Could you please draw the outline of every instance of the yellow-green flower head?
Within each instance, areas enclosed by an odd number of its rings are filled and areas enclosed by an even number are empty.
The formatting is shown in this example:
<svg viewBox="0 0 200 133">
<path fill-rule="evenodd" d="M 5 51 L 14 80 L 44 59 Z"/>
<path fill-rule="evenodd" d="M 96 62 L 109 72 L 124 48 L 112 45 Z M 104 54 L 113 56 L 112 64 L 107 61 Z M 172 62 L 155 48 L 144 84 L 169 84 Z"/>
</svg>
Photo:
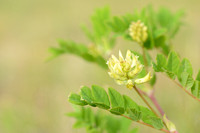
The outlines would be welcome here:
<svg viewBox="0 0 200 133">
<path fill-rule="evenodd" d="M 143 23 L 139 20 L 136 22 L 132 22 L 129 28 L 129 34 L 132 38 L 133 40 L 141 44 L 142 43 L 144 43 L 147 39 L 148 36 L 147 31 L 147 27 L 143 24 L 145 23 Z"/>
<path fill-rule="evenodd" d="M 107 73 L 111 76 L 110 77 L 114 78 L 117 83 L 121 85 L 125 84 L 126 86 L 127 84 L 127 88 L 132 88 L 134 84 L 140 84 L 149 81 L 151 78 L 151 76 L 149 72 L 144 78 L 139 79 L 135 79 L 135 77 L 142 71 L 143 67 L 143 66 L 138 59 L 138 56 L 134 55 L 130 50 L 128 50 L 125 59 L 122 55 L 120 50 L 119 53 L 119 59 L 117 59 L 113 54 L 111 57 L 107 62 L 107 64 L 109 68 L 110 72 Z M 135 80 L 134 82 L 132 81 L 134 78 Z"/>
</svg>

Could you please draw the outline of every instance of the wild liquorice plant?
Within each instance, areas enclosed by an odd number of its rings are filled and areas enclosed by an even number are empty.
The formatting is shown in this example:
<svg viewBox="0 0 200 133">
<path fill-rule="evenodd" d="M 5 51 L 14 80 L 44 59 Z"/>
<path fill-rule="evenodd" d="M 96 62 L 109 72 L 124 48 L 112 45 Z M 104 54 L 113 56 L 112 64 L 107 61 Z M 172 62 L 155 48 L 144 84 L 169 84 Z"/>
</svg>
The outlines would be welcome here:
<svg viewBox="0 0 200 133">
<path fill-rule="evenodd" d="M 103 132 L 112 133 L 122 132 L 123 133 L 136 133 L 138 129 L 130 129 L 130 120 L 134 121 L 143 125 L 168 133 L 178 133 L 174 123 L 169 120 L 154 96 L 156 79 L 156 73 L 160 72 L 165 75 L 181 88 L 190 96 L 200 102 L 200 70 L 195 79 L 193 76 L 193 70 L 190 61 L 185 58 L 181 59 L 175 51 L 172 51 L 172 41 L 182 24 L 183 11 L 179 11 L 175 13 L 170 12 L 168 9 L 162 8 L 158 11 L 154 11 L 150 5 L 140 11 L 137 10 L 132 13 L 121 16 L 111 16 L 110 12 L 108 7 L 97 9 L 91 18 L 92 26 L 92 30 L 84 26 L 82 28 L 89 41 L 90 45 L 69 41 L 59 40 L 59 47 L 50 49 L 53 58 L 66 53 L 70 53 L 79 56 L 87 61 L 96 63 L 97 64 L 107 71 L 111 78 L 113 78 L 116 83 L 129 89 L 133 89 L 141 98 L 146 103 L 147 107 L 139 105 L 130 97 L 120 93 L 112 88 L 105 89 L 97 85 L 93 85 L 90 87 L 82 86 L 79 93 L 71 93 L 68 100 L 73 104 L 83 106 L 74 112 L 69 113 L 68 115 L 77 119 L 77 121 L 74 125 L 75 128 L 86 127 L 88 132 L 99 133 Z M 124 37 L 122 38 L 128 41 L 135 42 L 142 48 L 142 53 L 134 52 L 134 46 L 128 49 L 124 57 L 119 50 L 119 58 L 113 55 L 111 57 L 110 55 L 118 37 Z M 99 113 L 99 111 L 93 111 L 89 108 L 85 108 L 86 105 L 90 107 L 94 107 L 108 111 L 115 115 L 121 116 L 121 118 L 112 117 L 112 115 Z M 151 49 L 156 49 L 158 53 L 155 62 L 154 61 L 149 53 Z"/>
</svg>

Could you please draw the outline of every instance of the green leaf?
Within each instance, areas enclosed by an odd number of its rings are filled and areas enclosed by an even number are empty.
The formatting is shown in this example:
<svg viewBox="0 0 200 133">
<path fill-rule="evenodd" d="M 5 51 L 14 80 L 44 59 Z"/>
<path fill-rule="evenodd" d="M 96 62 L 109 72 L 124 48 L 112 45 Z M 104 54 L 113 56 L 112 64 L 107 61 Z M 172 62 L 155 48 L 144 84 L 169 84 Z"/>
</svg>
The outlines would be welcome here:
<svg viewBox="0 0 200 133">
<path fill-rule="evenodd" d="M 124 117 L 121 117 L 120 121 L 121 123 L 120 129 L 121 133 L 129 133 L 129 127 L 131 126 L 132 122 L 132 121 Z"/>
<path fill-rule="evenodd" d="M 155 47 L 161 47 L 165 46 L 167 38 L 166 40 L 166 36 L 162 35 L 164 36 L 162 36 L 155 38 Z"/>
<path fill-rule="evenodd" d="M 109 109 L 110 108 L 110 104 L 108 96 L 105 90 L 101 87 L 96 85 L 92 85 L 92 94 L 94 98 L 94 104 L 95 104 L 99 107 L 105 109 Z"/>
<path fill-rule="evenodd" d="M 74 117 L 76 118 L 76 122 L 74 126 L 76 128 L 80 128 L 84 127 L 88 133 L 119 133 L 135 133 L 137 132 L 137 128 L 131 129 L 130 128 L 132 121 L 123 117 L 114 117 L 111 115 L 106 114 L 103 112 L 99 110 L 95 111 L 92 111 L 91 108 L 87 108 L 83 107 L 82 108 L 78 108 L 79 110 L 74 111 L 76 112 L 71 112 L 82 117 Z"/>
<path fill-rule="evenodd" d="M 161 29 L 156 29 L 154 32 L 154 37 L 157 38 L 158 38 L 166 34 L 167 33 L 167 29 L 165 28 L 159 28 Z"/>
<path fill-rule="evenodd" d="M 48 50 L 52 53 L 52 57 L 49 59 L 51 59 L 63 54 L 68 53 L 76 55 L 82 58 L 87 61 L 91 62 L 95 62 L 96 63 L 102 67 L 106 69 L 107 69 L 106 61 L 102 56 L 98 54 L 94 54 L 94 50 L 93 52 L 91 48 L 90 50 L 86 45 L 78 43 L 71 41 L 69 41 L 59 40 L 60 47 L 58 48 L 51 48 Z"/>
<path fill-rule="evenodd" d="M 145 117 L 147 118 L 143 119 L 144 122 L 151 125 L 155 128 L 158 129 L 162 129 L 164 127 L 163 123 L 161 119 L 156 117 Z"/>
<path fill-rule="evenodd" d="M 155 72 L 160 72 L 160 70 L 156 64 L 157 63 L 152 62 L 153 68 Z"/>
<path fill-rule="evenodd" d="M 152 59 L 149 53 L 148 53 L 148 51 L 145 49 L 145 57 L 147 61 L 147 65 L 150 66 L 152 65 Z M 144 58 L 144 57 L 143 57 Z M 144 60 L 144 59 L 143 59 Z"/>
<path fill-rule="evenodd" d="M 192 94 L 198 98 L 200 99 L 200 81 L 197 81 L 197 79 L 194 83 L 194 84 L 191 89 Z"/>
<path fill-rule="evenodd" d="M 152 111 L 145 107 L 141 106 L 139 106 L 140 110 L 142 113 L 142 119 L 145 119 L 150 116 L 152 117 L 156 117 L 156 116 Z"/>
<path fill-rule="evenodd" d="M 191 75 L 186 72 L 183 72 L 181 75 L 181 84 L 187 89 L 189 89 L 193 86 L 194 82 L 194 81 Z"/>
<path fill-rule="evenodd" d="M 82 118 L 81 117 L 80 113 L 74 112 L 70 112 L 66 114 L 67 116 L 72 117 L 78 119 Z"/>
<path fill-rule="evenodd" d="M 144 122 L 153 126 L 154 128 L 159 129 L 163 128 L 163 124 L 162 120 L 155 115 L 152 111 L 145 107 L 141 106 L 140 105 L 140 110 L 142 114 L 142 118 L 143 122 Z"/>
<path fill-rule="evenodd" d="M 94 99 L 92 95 L 91 89 L 88 87 L 84 86 L 81 88 L 81 92 L 80 92 L 82 99 L 83 99 L 90 105 L 95 107 L 97 105 L 93 104 Z"/>
<path fill-rule="evenodd" d="M 82 106 L 87 105 L 87 103 L 85 101 L 81 100 L 81 99 L 80 95 L 73 93 L 71 93 L 68 98 L 68 101 L 74 104 Z"/>
<path fill-rule="evenodd" d="M 112 113 L 119 114 L 123 114 L 124 112 L 124 100 L 121 94 L 114 89 L 112 88 L 108 88 L 108 94 L 110 99 L 111 107 L 112 107 L 110 111 Z"/>
<path fill-rule="evenodd" d="M 196 80 L 200 81 L 200 69 L 197 75 Z"/>
<path fill-rule="evenodd" d="M 166 71 L 166 73 L 171 79 L 175 80 L 176 76 L 173 72 Z"/>
<path fill-rule="evenodd" d="M 129 132 L 127 133 L 137 133 L 138 132 L 138 128 L 135 128 L 133 129 Z"/>
<path fill-rule="evenodd" d="M 181 63 L 178 70 L 178 74 L 179 80 L 181 78 L 181 74 L 184 72 L 186 72 L 191 75 L 193 74 L 193 71 L 192 66 L 189 60 L 185 58 L 184 58 Z"/>
<path fill-rule="evenodd" d="M 135 109 L 139 111 L 140 108 L 139 107 L 137 104 L 138 103 L 136 103 L 129 97 L 125 95 L 123 95 L 124 100 L 125 104 L 126 111 L 128 112 L 128 109 L 132 108 L 130 109 Z"/>
<path fill-rule="evenodd" d="M 131 109 L 131 107 L 128 112 L 129 112 L 129 115 L 131 119 L 135 121 L 139 121 L 142 117 L 142 113 L 139 111 L 135 109 Z"/>
<path fill-rule="evenodd" d="M 158 23 L 160 23 L 161 27 L 165 27 L 168 31 L 168 36 L 172 38 L 177 32 L 178 31 L 181 24 L 181 19 L 183 15 L 183 12 L 181 11 L 179 11 L 173 14 L 170 10 L 165 8 L 161 8 L 158 13 L 157 18 L 158 16 Z"/>
<path fill-rule="evenodd" d="M 172 53 L 171 51 L 168 57 L 167 68 L 168 71 L 173 73 L 176 74 L 180 63 L 179 57 L 178 57 L 177 53 L 176 53 L 172 51 Z"/>
<path fill-rule="evenodd" d="M 160 71 L 163 72 L 166 67 L 167 61 L 165 56 L 161 54 L 158 54 L 156 58 L 157 62 L 157 68 L 158 70 L 156 71 Z"/>
<path fill-rule="evenodd" d="M 81 128 L 87 126 L 87 124 L 81 121 L 78 121 L 74 123 L 73 128 L 78 129 L 76 128 Z"/>
</svg>

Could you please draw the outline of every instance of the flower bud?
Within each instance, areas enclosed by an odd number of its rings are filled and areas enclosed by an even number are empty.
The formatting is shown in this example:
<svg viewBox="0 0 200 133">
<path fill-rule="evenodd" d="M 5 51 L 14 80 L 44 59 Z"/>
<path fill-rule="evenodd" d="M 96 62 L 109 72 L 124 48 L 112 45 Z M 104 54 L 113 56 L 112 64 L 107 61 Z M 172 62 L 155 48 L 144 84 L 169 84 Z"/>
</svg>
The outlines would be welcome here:
<svg viewBox="0 0 200 133">
<path fill-rule="evenodd" d="M 145 23 L 143 23 L 139 20 L 136 22 L 132 22 L 129 28 L 129 34 L 133 40 L 141 44 L 142 43 L 144 43 L 147 39 L 148 36 L 147 31 L 147 27 L 143 24 Z"/>
<path fill-rule="evenodd" d="M 163 117 L 164 122 L 165 122 L 168 129 L 171 133 L 175 133 L 177 131 L 175 126 L 171 121 L 167 119 L 166 115 L 165 114 Z"/>
<path fill-rule="evenodd" d="M 134 85 L 132 80 L 128 80 L 126 86 L 128 89 L 132 89 Z"/>
</svg>

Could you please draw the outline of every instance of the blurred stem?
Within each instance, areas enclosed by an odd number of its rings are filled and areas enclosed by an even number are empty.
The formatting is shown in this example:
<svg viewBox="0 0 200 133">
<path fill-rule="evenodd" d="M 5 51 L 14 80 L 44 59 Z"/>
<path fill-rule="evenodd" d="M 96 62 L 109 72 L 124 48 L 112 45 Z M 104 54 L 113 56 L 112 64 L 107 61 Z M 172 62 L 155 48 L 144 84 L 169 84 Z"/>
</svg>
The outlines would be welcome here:
<svg viewBox="0 0 200 133">
<path fill-rule="evenodd" d="M 162 117 L 163 117 L 165 113 L 164 113 L 163 109 L 162 109 L 154 95 L 154 92 L 149 95 L 148 96 L 151 100 L 154 105 L 160 113 Z"/>
<path fill-rule="evenodd" d="M 144 64 L 146 72 L 148 72 L 148 64 L 147 60 L 144 46 L 142 44 L 142 51 L 144 62 Z"/>
<path fill-rule="evenodd" d="M 151 100 L 152 102 L 159 112 L 161 114 L 163 122 L 166 128 L 168 129 L 168 128 L 164 120 L 163 119 L 163 115 L 164 117 L 165 113 L 159 104 L 157 100 L 154 95 L 154 92 L 153 92 L 149 95 L 148 96 Z"/>
</svg>

